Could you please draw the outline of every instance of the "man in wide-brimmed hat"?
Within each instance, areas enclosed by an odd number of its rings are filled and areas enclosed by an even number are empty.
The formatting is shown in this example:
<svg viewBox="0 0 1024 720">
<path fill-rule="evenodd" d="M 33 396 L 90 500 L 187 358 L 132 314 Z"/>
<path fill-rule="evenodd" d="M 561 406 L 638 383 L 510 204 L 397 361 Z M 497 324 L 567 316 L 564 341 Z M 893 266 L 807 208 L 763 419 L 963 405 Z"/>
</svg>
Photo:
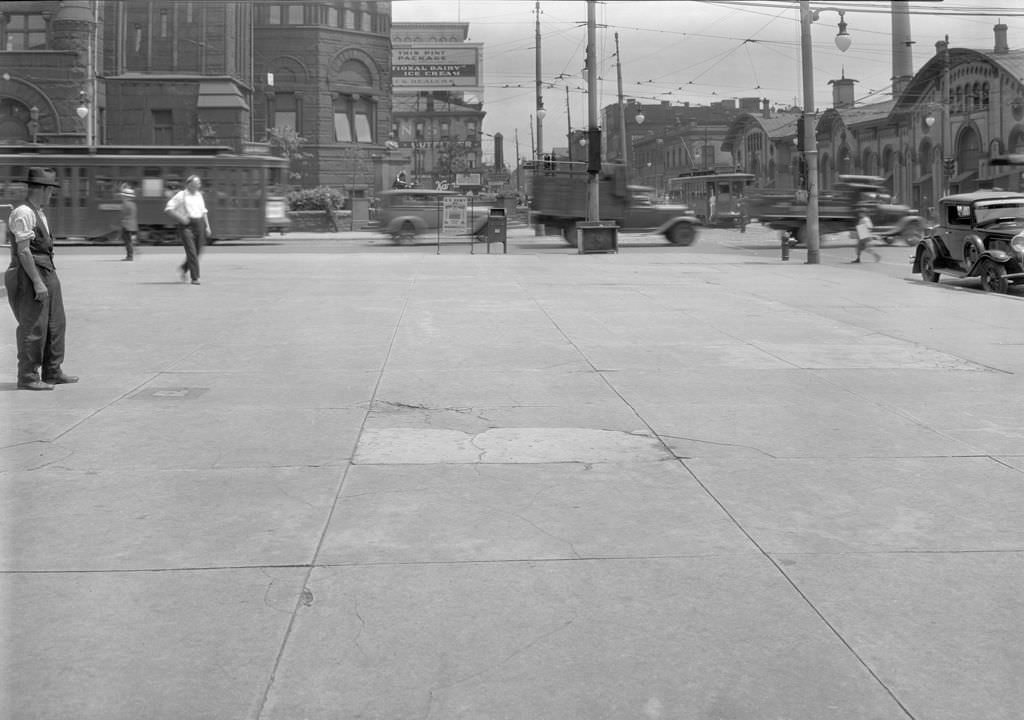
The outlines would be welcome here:
<svg viewBox="0 0 1024 720">
<path fill-rule="evenodd" d="M 66 320 L 60 283 L 53 261 L 53 241 L 50 228 L 43 208 L 49 204 L 54 188 L 59 187 L 54 169 L 31 167 L 26 178 L 27 200 L 11 212 L 8 222 L 8 240 L 11 247 L 11 263 L 4 276 L 8 299 L 18 323 L 16 334 L 18 353 L 18 388 L 32 390 L 52 390 L 55 384 L 75 383 L 79 378 L 63 373 L 62 364 L 64 359 Z"/>
<path fill-rule="evenodd" d="M 134 190 L 128 185 L 123 185 L 120 191 L 122 216 L 121 217 L 121 238 L 125 247 L 126 255 L 122 261 L 134 261 L 134 245 L 138 229 L 138 216 Z"/>
</svg>

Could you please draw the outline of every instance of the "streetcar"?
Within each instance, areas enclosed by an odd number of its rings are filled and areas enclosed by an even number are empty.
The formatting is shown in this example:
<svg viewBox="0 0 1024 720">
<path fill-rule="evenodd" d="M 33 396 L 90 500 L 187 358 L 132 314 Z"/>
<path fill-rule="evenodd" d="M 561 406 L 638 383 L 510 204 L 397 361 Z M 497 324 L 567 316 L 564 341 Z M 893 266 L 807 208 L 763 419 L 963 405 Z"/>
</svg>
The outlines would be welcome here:
<svg viewBox="0 0 1024 720">
<path fill-rule="evenodd" d="M 753 183 L 755 175 L 737 172 L 696 171 L 667 179 L 667 193 L 670 201 L 681 203 L 693 208 L 699 220 L 705 225 L 711 227 L 737 227 L 744 229 L 747 222 L 745 203 L 746 190 Z"/>
<path fill-rule="evenodd" d="M 92 149 L 82 145 L 35 145 L 0 146 L 0 209 L 22 203 L 27 189 L 23 181 L 31 165 L 55 169 L 60 187 L 53 194 L 50 207 L 45 208 L 55 239 L 100 242 L 116 240 L 120 232 L 121 206 L 120 191 L 125 185 L 135 190 L 139 227 L 139 241 L 153 243 L 176 242 L 174 221 L 163 212 L 167 199 L 182 188 L 191 174 L 200 176 L 213 233 L 212 241 L 265 236 L 271 227 L 282 231 L 287 227 L 285 188 L 288 160 L 270 155 L 264 146 L 254 146 L 249 152 L 237 153 L 227 146 L 103 146 Z"/>
</svg>

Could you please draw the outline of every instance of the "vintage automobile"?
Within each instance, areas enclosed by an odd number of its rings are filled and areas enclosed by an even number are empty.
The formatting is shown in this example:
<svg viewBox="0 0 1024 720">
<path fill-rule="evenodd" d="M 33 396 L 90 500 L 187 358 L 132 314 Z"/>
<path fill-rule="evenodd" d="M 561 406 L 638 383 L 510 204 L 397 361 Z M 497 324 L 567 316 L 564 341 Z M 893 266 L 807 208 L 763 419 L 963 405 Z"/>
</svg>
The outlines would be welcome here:
<svg viewBox="0 0 1024 720">
<path fill-rule="evenodd" d="M 445 225 L 446 199 L 463 197 L 454 191 L 412 188 L 390 190 L 379 193 L 378 224 L 380 231 L 390 235 L 394 243 L 403 244 L 413 242 L 417 236 L 442 231 Z M 492 205 L 467 198 L 465 208 L 465 230 L 459 234 L 479 236 L 485 231 Z"/>
<path fill-rule="evenodd" d="M 855 231 L 860 209 L 867 211 L 877 236 L 888 245 L 899 239 L 910 247 L 916 245 L 924 235 L 927 224 L 917 211 L 906 205 L 892 203 L 886 189 L 886 181 L 882 177 L 863 175 L 840 175 L 833 187 L 819 195 L 819 232 L 824 235 Z M 780 231 L 791 246 L 804 243 L 806 238 L 807 193 L 752 192 L 748 197 L 749 214 L 763 225 Z"/>
<path fill-rule="evenodd" d="M 913 259 L 912 272 L 919 273 L 926 282 L 937 282 L 942 274 L 959 278 L 978 277 L 983 290 L 991 292 L 1007 292 L 1009 285 L 1024 282 L 1024 193 L 993 190 L 979 190 L 974 192 L 952 195 L 942 198 L 939 204 L 939 222 L 918 244 Z"/>
<path fill-rule="evenodd" d="M 637 232 L 658 234 L 674 245 L 689 246 L 696 241 L 700 224 L 693 210 L 685 205 L 677 203 L 661 203 L 656 200 L 654 187 L 628 184 L 625 169 L 622 165 L 605 164 L 598 175 L 598 205 L 601 220 L 614 223 L 620 232 Z M 555 230 L 571 247 L 578 244 L 578 225 L 588 217 L 590 205 L 589 190 L 590 182 L 585 163 L 566 161 L 552 161 L 541 164 L 525 165 L 533 171 L 532 183 L 533 191 L 531 213 L 531 222 Z"/>
</svg>

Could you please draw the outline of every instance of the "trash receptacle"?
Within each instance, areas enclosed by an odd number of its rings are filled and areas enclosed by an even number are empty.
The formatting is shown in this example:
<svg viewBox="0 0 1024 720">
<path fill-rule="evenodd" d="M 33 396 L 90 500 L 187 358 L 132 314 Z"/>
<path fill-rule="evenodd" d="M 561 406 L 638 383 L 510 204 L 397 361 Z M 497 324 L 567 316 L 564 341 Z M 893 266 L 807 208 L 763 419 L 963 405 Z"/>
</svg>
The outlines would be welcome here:
<svg viewBox="0 0 1024 720">
<path fill-rule="evenodd" d="M 576 233 L 578 254 L 593 253 L 617 253 L 617 223 L 608 221 L 594 221 L 592 222 L 576 222 Z"/>
<path fill-rule="evenodd" d="M 507 220 L 505 208 L 500 207 L 492 207 L 489 212 L 487 227 L 487 233 L 488 253 L 490 250 L 490 243 L 495 242 L 500 242 L 503 246 L 503 250 L 507 252 Z"/>
</svg>

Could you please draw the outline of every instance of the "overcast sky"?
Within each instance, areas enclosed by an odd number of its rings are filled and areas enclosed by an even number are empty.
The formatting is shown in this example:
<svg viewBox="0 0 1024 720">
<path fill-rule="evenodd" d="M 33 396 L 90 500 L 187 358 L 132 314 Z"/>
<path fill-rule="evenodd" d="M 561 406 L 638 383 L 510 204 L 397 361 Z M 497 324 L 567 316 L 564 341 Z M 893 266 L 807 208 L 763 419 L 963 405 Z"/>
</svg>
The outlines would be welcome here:
<svg viewBox="0 0 1024 720">
<path fill-rule="evenodd" d="M 597 5 L 597 47 L 600 108 L 617 100 L 615 33 L 619 33 L 624 96 L 648 103 L 665 101 L 703 105 L 727 98 L 766 97 L 777 106 L 803 103 L 798 2 L 764 0 L 727 2 L 611 0 Z M 394 22 L 449 21 L 469 23 L 469 41 L 483 43 L 484 132 L 503 134 L 506 163 L 514 165 L 516 129 L 522 157 L 531 155 L 531 116 L 535 111 L 535 0 L 394 0 Z M 834 45 L 839 13 L 826 9 L 812 26 L 815 105 L 823 110 L 831 105 L 832 90 L 828 82 L 844 74 L 858 81 L 855 94 L 860 103 L 890 100 L 891 56 L 890 1 L 810 3 L 812 7 L 845 9 L 852 46 L 843 54 Z M 585 71 L 587 2 L 583 0 L 541 0 L 540 15 L 545 147 L 565 146 L 568 127 L 583 128 L 588 124 Z M 1010 50 L 1024 49 L 1024 6 L 1017 0 L 947 0 L 943 2 L 911 1 L 911 32 L 915 72 L 933 55 L 935 42 L 949 34 L 951 46 L 990 50 L 994 44 L 993 26 L 1001 20 L 1007 25 Z"/>
</svg>

